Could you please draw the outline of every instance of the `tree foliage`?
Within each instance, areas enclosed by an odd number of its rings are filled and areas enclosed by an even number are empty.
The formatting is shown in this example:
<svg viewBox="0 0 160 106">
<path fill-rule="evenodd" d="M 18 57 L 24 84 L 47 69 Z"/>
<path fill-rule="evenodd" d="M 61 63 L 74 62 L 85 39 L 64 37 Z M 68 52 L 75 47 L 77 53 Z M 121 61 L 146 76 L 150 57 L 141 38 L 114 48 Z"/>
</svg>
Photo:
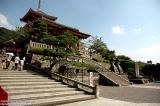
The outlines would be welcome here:
<svg viewBox="0 0 160 106">
<path fill-rule="evenodd" d="M 124 60 L 120 61 L 120 64 L 125 73 L 127 73 L 129 77 L 130 78 L 134 78 L 135 76 L 135 65 L 134 61 L 130 60 L 126 61 L 128 60 Z"/>
<path fill-rule="evenodd" d="M 97 53 L 101 55 L 103 55 L 101 56 L 107 60 L 110 60 L 114 58 L 115 58 L 115 51 L 109 50 L 106 44 L 103 42 L 101 36 L 100 38 L 97 36 L 95 37 L 90 40 L 91 44 L 92 45 L 88 48 L 91 50 L 92 50 Z"/>
<path fill-rule="evenodd" d="M 47 36 L 41 39 L 41 43 L 49 44 L 50 45 L 57 46 L 59 41 L 59 39 L 57 37 L 53 36 Z"/>
<path fill-rule="evenodd" d="M 30 32 L 33 30 L 29 27 L 17 27 L 15 31 L 16 35 L 14 36 L 14 40 L 19 47 L 21 48 L 25 48 L 28 43 L 29 43 L 30 39 L 32 39 L 32 35 L 31 37 Z"/>
<path fill-rule="evenodd" d="M 28 44 L 30 40 L 41 43 L 50 44 L 48 45 L 53 45 L 54 48 L 56 48 L 56 51 L 38 48 L 32 48 L 34 49 L 30 50 L 30 53 L 33 53 L 43 55 L 58 57 L 66 57 L 73 53 L 73 50 L 72 50 L 65 48 L 68 43 L 71 47 L 76 47 L 76 46 L 78 42 L 78 38 L 70 33 L 69 32 L 65 32 L 57 36 L 51 35 L 49 35 L 48 31 L 48 27 L 44 20 L 42 19 L 38 18 L 40 19 L 35 20 L 32 26 L 30 27 L 17 28 L 16 33 L 17 33 L 16 40 L 17 44 L 21 45 L 22 48 L 25 48 L 27 44 Z"/>
<path fill-rule="evenodd" d="M 32 36 L 33 34 L 32 39 L 38 42 L 43 42 L 41 40 L 46 37 L 48 36 L 47 25 L 44 21 L 44 20 L 40 18 L 36 20 L 33 24 L 32 29 L 33 29 L 30 33 Z"/>
<path fill-rule="evenodd" d="M 118 55 L 117 58 L 122 61 L 131 61 L 131 58 L 124 55 Z"/>
<path fill-rule="evenodd" d="M 154 78 L 156 80 L 160 80 L 160 64 L 158 63 L 156 64 L 145 64 L 145 65 L 141 70 L 142 73 L 146 76 L 151 79 Z"/>
<path fill-rule="evenodd" d="M 123 55 L 118 55 L 117 57 L 120 62 L 120 64 L 121 66 L 125 73 L 126 72 L 128 74 L 129 78 L 134 78 L 135 76 L 135 63 L 130 57 Z"/>
<path fill-rule="evenodd" d="M 89 48 L 93 50 L 97 53 L 100 53 L 101 54 L 103 50 L 106 50 L 104 49 L 108 50 L 108 49 L 105 43 L 103 42 L 101 36 L 100 39 L 97 35 L 96 37 L 93 37 L 90 41 L 92 44 Z"/>
<path fill-rule="evenodd" d="M 68 32 L 64 32 L 64 33 L 56 37 L 60 40 L 59 41 L 60 45 L 65 46 L 68 44 L 73 47 L 77 47 L 76 46 L 78 42 L 78 37 L 75 36 Z"/>
<path fill-rule="evenodd" d="M 47 29 L 47 24 L 42 20 L 44 19 L 39 18 L 38 19 L 34 21 L 32 26 L 18 27 L 17 26 L 16 33 L 16 39 L 17 43 L 22 42 L 30 43 L 29 42 L 29 40 L 32 40 L 38 42 L 45 42 L 43 41 L 45 38 L 49 38 L 48 35 L 49 37 Z"/>
</svg>

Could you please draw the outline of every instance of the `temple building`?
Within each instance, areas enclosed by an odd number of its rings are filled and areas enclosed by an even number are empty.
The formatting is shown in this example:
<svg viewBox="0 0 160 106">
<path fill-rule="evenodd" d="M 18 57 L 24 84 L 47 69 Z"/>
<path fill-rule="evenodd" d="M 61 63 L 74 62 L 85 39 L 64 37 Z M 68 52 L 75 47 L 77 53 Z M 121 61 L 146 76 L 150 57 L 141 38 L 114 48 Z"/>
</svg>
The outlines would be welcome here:
<svg viewBox="0 0 160 106">
<path fill-rule="evenodd" d="M 64 33 L 64 32 L 68 32 L 75 36 L 76 36 L 80 39 L 78 40 L 83 39 L 85 39 L 91 36 L 92 35 L 89 35 L 79 31 L 78 29 L 74 28 L 61 24 L 57 22 L 56 23 L 57 17 L 51 16 L 41 11 L 40 9 L 34 10 L 30 8 L 29 10 L 20 20 L 28 24 L 25 25 L 28 26 L 32 26 L 33 22 L 39 18 L 42 18 L 46 23 L 48 27 L 48 32 L 50 35 L 57 36 Z M 78 50 L 80 46 L 80 43 L 78 43 L 77 46 Z"/>
</svg>

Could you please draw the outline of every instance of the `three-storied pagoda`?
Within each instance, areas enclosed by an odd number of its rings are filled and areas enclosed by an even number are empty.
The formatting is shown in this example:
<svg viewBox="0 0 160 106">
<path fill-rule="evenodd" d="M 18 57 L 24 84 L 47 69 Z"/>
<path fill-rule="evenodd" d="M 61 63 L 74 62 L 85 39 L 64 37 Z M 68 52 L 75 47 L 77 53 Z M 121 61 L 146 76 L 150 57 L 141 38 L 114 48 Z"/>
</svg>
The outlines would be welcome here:
<svg viewBox="0 0 160 106">
<path fill-rule="evenodd" d="M 27 23 L 26 25 L 28 26 L 32 26 L 33 23 L 36 19 L 41 18 L 45 21 L 48 27 L 48 32 L 50 35 L 57 36 L 65 32 L 73 33 L 71 34 L 75 36 L 76 36 L 80 39 L 85 39 L 91 36 L 91 35 L 86 34 L 81 32 L 77 29 L 61 24 L 56 22 L 57 18 L 58 17 L 51 16 L 41 11 L 40 9 L 34 10 L 30 8 L 29 10 L 20 20 Z M 77 47 L 79 50 L 80 45 L 78 42 Z"/>
</svg>

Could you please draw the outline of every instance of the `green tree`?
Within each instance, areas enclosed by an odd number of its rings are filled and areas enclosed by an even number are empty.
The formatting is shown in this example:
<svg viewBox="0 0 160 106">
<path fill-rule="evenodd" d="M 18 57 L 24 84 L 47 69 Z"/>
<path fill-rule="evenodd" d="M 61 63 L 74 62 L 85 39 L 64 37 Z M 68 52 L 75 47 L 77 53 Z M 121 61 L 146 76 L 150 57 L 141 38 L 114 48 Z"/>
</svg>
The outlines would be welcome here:
<svg viewBox="0 0 160 106">
<path fill-rule="evenodd" d="M 60 43 L 59 39 L 56 38 L 58 37 L 53 36 L 49 35 L 51 36 L 47 36 L 41 39 L 41 42 L 47 44 L 55 46 L 59 45 L 58 44 L 59 41 Z"/>
<path fill-rule="evenodd" d="M 47 29 L 48 31 L 48 27 L 44 20 L 39 18 L 40 19 L 38 19 L 34 21 L 32 26 L 30 28 L 29 26 L 21 28 L 17 28 L 16 33 L 17 33 L 16 38 L 16 42 L 24 49 L 29 42 L 31 40 L 37 42 L 43 43 L 51 45 L 54 45 L 52 46 L 57 48 L 53 50 L 41 49 L 34 49 L 30 50 L 30 52 L 38 54 L 51 56 L 53 60 L 57 59 L 59 59 L 54 57 L 57 57 L 62 58 L 66 57 L 67 58 L 70 54 L 74 54 L 72 53 L 74 52 L 78 53 L 73 49 L 68 49 L 64 48 L 69 44 L 71 47 L 75 48 L 79 40 L 78 37 L 75 36 L 68 32 L 65 32 L 57 36 L 49 35 Z"/>
<path fill-rule="evenodd" d="M 97 35 L 96 37 L 94 37 L 89 41 L 91 44 L 92 45 L 88 48 L 93 50 L 97 53 L 103 54 L 102 53 L 106 48 L 108 51 L 107 45 L 103 42 L 101 36 L 100 39 Z"/>
<path fill-rule="evenodd" d="M 160 79 L 160 63 L 154 64 L 148 64 L 148 63 L 143 66 L 145 67 L 142 67 L 140 71 L 142 72 L 144 76 L 152 80 L 153 80 L 154 77 L 154 79 L 159 81 Z"/>
<path fill-rule="evenodd" d="M 124 71 L 125 72 L 128 74 L 129 78 L 134 78 L 135 76 L 135 62 L 130 60 L 126 61 L 128 60 L 122 60 L 124 61 L 120 61 L 120 64 L 122 68 Z"/>
<path fill-rule="evenodd" d="M 20 49 L 21 47 L 21 55 L 25 56 L 26 50 L 27 50 L 27 46 L 29 42 L 32 37 L 30 34 L 30 33 L 32 30 L 32 28 L 28 27 L 17 27 L 15 31 L 15 35 L 14 38 L 13 38 L 16 43 L 16 44 Z"/>
<path fill-rule="evenodd" d="M 48 36 L 47 25 L 43 19 L 39 18 L 33 23 L 32 29 L 34 29 L 30 31 L 30 33 L 32 36 L 32 40 L 39 42 L 43 42 L 42 39 L 47 37 Z"/>
<path fill-rule="evenodd" d="M 125 73 L 126 72 L 128 74 L 129 78 L 134 78 L 135 76 L 135 63 L 130 57 L 123 55 L 118 55 L 117 57 L 120 62 L 120 64 L 121 66 Z"/>
<path fill-rule="evenodd" d="M 21 27 L 17 27 L 15 31 L 16 33 L 15 39 L 16 43 L 22 47 L 23 47 L 30 42 L 28 41 L 31 40 L 39 42 L 43 42 L 43 39 L 47 37 L 48 37 L 47 26 L 47 24 L 42 20 L 44 19 L 39 18 L 38 19 L 34 21 L 32 26 Z"/>
<path fill-rule="evenodd" d="M 77 37 L 72 34 L 68 32 L 64 32 L 64 33 L 58 36 L 57 37 L 59 41 L 59 45 L 63 46 L 64 47 L 68 44 L 73 47 L 77 47 L 76 46 L 78 42 L 78 37 Z"/>
<path fill-rule="evenodd" d="M 103 55 L 101 56 L 107 60 L 113 60 L 114 57 L 115 59 L 115 51 L 109 50 L 106 44 L 103 42 L 101 36 L 100 39 L 97 35 L 96 37 L 94 37 L 88 42 L 91 42 L 91 44 L 89 48 L 91 50 L 96 51 L 94 52 L 101 54 L 99 55 Z"/>
<path fill-rule="evenodd" d="M 14 39 L 16 43 L 20 48 L 24 48 L 29 42 L 32 37 L 30 34 L 30 33 L 32 29 L 29 27 L 17 27 L 15 31 L 16 35 L 15 33 Z"/>
<path fill-rule="evenodd" d="M 14 40 L 18 46 L 19 47 L 21 48 L 22 55 L 26 55 L 23 53 L 26 53 L 27 47 L 28 44 L 30 40 L 32 40 L 38 42 L 43 42 L 45 41 L 44 38 L 48 38 L 47 25 L 43 20 L 39 18 L 40 19 L 35 20 L 35 21 L 32 26 L 18 27 L 16 28 L 15 33 Z M 54 40 L 52 39 L 51 39 L 52 41 Z M 47 39 L 46 43 L 48 41 Z"/>
<path fill-rule="evenodd" d="M 112 60 L 116 57 L 114 49 L 113 51 L 111 50 L 107 50 L 103 53 L 105 53 L 103 57 L 107 60 Z"/>
<path fill-rule="evenodd" d="M 124 55 L 118 55 L 117 58 L 122 61 L 131 61 L 131 58 Z"/>
</svg>

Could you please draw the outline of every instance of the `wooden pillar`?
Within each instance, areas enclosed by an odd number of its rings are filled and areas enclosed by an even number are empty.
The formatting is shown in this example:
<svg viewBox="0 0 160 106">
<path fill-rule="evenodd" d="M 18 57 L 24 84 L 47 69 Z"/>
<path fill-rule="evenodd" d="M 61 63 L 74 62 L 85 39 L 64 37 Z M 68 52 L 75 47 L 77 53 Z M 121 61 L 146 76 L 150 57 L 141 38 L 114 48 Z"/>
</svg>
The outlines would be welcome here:
<svg viewBox="0 0 160 106">
<path fill-rule="evenodd" d="M 16 56 L 18 53 L 18 48 L 14 48 L 16 49 Z"/>
<path fill-rule="evenodd" d="M 78 40 L 77 47 L 78 51 L 80 48 L 80 42 Z"/>
<path fill-rule="evenodd" d="M 69 48 L 69 44 L 66 44 L 66 48 Z"/>
</svg>

